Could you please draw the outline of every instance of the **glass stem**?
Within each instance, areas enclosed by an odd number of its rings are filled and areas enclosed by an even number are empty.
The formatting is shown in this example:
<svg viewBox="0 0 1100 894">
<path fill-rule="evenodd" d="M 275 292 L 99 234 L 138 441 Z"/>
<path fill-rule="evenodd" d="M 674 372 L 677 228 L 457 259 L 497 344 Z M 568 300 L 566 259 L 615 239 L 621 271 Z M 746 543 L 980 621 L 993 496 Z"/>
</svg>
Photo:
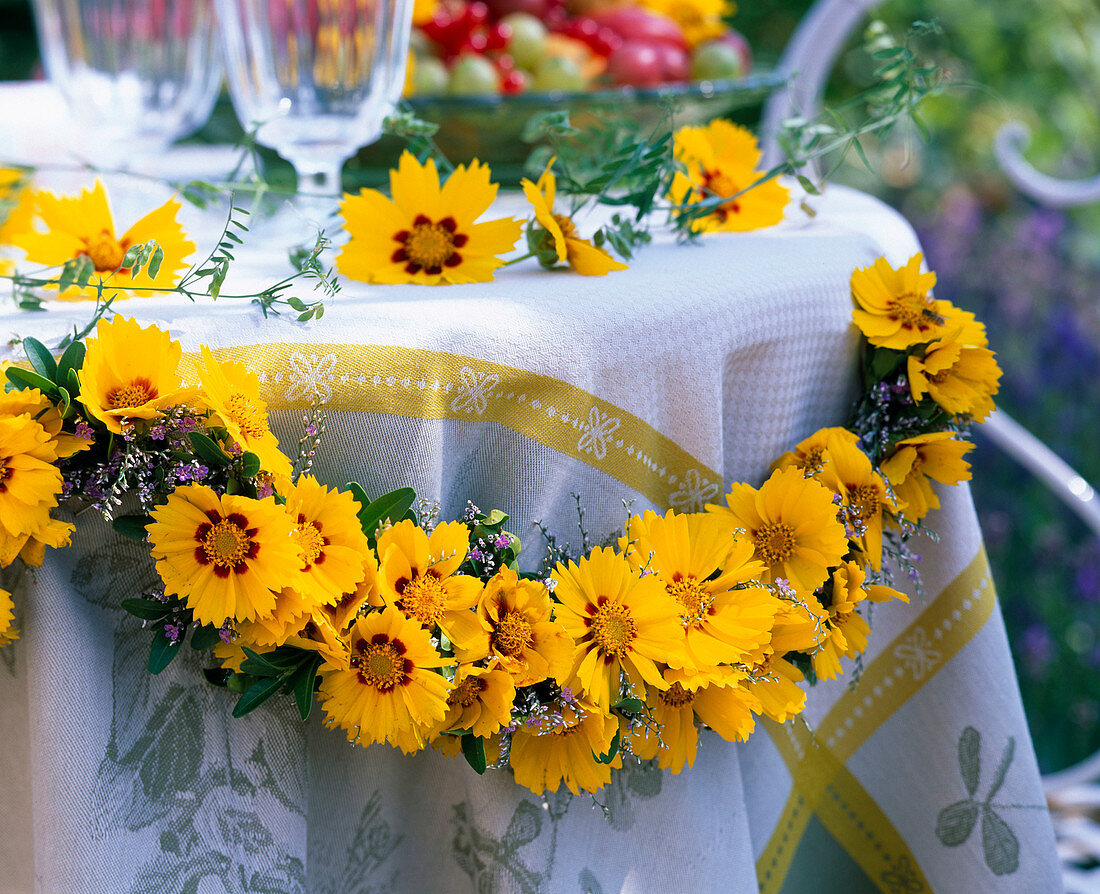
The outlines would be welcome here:
<svg viewBox="0 0 1100 894">
<path fill-rule="evenodd" d="M 298 179 L 298 192 L 304 195 L 334 197 L 342 194 L 341 175 L 343 159 L 331 161 L 322 161 L 312 160 L 308 163 L 295 161 L 294 164 Z"/>
</svg>

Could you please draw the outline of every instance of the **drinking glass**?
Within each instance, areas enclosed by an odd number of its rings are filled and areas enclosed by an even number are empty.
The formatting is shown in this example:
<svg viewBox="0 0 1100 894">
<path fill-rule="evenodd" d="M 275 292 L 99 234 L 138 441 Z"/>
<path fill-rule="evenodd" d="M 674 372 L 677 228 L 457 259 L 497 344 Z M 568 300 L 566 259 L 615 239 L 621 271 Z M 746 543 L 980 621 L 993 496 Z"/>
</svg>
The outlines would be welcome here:
<svg viewBox="0 0 1100 894">
<path fill-rule="evenodd" d="M 134 154 L 161 153 L 172 141 L 193 132 L 208 119 L 220 87 L 222 71 L 214 35 L 213 0 L 33 0 L 46 72 L 66 100 L 73 118 L 73 140 L 123 162 Z"/>
<path fill-rule="evenodd" d="M 257 139 L 290 161 L 298 175 L 300 192 L 329 196 L 340 191 L 340 171 L 346 158 L 381 135 L 382 122 L 402 93 L 411 24 L 412 0 L 217 0 L 230 92 L 238 116 L 246 129 L 258 126 Z"/>
</svg>

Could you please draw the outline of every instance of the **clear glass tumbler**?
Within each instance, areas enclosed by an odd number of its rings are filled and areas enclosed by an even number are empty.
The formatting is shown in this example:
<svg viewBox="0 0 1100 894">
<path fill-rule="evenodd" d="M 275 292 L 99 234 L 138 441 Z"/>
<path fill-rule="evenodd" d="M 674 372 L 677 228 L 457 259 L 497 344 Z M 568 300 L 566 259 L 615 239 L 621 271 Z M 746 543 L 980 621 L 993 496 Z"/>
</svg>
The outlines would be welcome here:
<svg viewBox="0 0 1100 894">
<path fill-rule="evenodd" d="M 382 122 L 402 93 L 411 24 L 412 0 L 216 0 L 232 101 L 244 128 L 259 126 L 256 138 L 291 162 L 299 177 L 299 192 L 326 195 L 339 193 L 341 165 L 360 147 L 380 137 Z"/>
<path fill-rule="evenodd" d="M 46 72 L 65 98 L 73 117 L 74 140 L 122 163 L 131 155 L 159 153 L 174 140 L 193 132 L 208 119 L 220 87 L 223 72 L 214 32 L 213 0 L 33 0 Z"/>
</svg>

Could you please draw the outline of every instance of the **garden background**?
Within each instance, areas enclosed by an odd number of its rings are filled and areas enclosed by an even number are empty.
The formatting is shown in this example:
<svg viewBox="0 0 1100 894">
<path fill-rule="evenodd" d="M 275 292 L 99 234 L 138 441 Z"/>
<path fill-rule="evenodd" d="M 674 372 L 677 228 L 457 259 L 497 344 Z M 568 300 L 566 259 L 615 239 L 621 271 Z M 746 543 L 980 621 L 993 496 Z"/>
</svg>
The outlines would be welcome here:
<svg viewBox="0 0 1100 894">
<path fill-rule="evenodd" d="M 927 140 L 912 129 L 895 131 L 888 140 L 863 143 L 875 172 L 871 176 L 854 157 L 834 178 L 878 195 L 908 216 L 920 233 L 929 266 L 938 273 L 937 295 L 973 311 L 984 321 L 1005 372 L 997 402 L 1053 448 L 1092 483 L 1100 486 L 1100 287 L 1100 206 L 1062 212 L 1040 208 L 1017 194 L 996 166 L 991 141 L 999 125 L 1014 118 L 1027 124 L 1034 134 L 1028 158 L 1045 172 L 1076 178 L 1100 171 L 1100 8 L 1093 0 L 1019 0 L 994 5 L 977 0 L 889 0 L 874 13 L 900 36 L 914 20 L 937 20 L 943 29 L 921 39 L 920 50 L 949 73 L 949 89 L 925 102 L 920 113 L 929 130 Z M 1050 494 L 978 435 L 973 490 L 995 575 L 1040 765 L 1045 772 L 1062 768 L 1100 748 L 1100 542 Z M 731 23 L 747 35 L 761 65 L 774 61 L 811 0 L 745 0 Z M 28 0 L 0 0 L 0 81 L 41 76 Z M 829 95 L 837 101 L 869 84 L 873 63 L 857 39 L 837 65 Z M 8 121 L 4 127 L 34 126 Z"/>
</svg>

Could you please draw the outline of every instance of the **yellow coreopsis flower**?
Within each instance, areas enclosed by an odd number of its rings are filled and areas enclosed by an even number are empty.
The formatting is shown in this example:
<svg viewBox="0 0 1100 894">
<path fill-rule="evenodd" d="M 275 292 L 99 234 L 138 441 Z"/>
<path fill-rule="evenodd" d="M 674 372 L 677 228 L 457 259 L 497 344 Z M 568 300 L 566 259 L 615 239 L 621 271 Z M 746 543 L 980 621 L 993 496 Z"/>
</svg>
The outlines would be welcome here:
<svg viewBox="0 0 1100 894">
<path fill-rule="evenodd" d="M 763 708 L 760 700 L 741 684 L 745 674 L 724 666 L 705 673 L 691 675 L 682 671 L 670 670 L 664 675 L 671 683 L 666 691 L 649 690 L 648 697 L 653 719 L 661 727 L 659 740 L 655 730 L 643 726 L 631 736 L 631 748 L 638 757 L 645 759 L 657 758 L 659 767 L 678 775 L 684 768 L 693 766 L 696 755 L 699 731 L 697 721 L 706 725 L 727 741 L 745 741 L 755 728 L 754 711 L 759 714 Z"/>
<path fill-rule="evenodd" d="M 152 287 L 171 287 L 179 281 L 179 272 L 187 267 L 186 260 L 195 249 L 176 217 L 181 206 L 178 200 L 171 199 L 136 222 L 121 236 L 117 236 L 106 192 L 98 178 L 92 190 L 85 190 L 77 197 L 58 197 L 46 192 L 37 192 L 34 197 L 36 220 L 43 228 L 28 229 L 13 236 L 13 244 L 25 250 L 28 261 L 51 266 L 60 265 L 74 258 L 86 256 L 93 262 L 96 272 L 88 286 L 82 289 L 73 285 L 59 295 L 62 300 L 95 299 L 97 283 L 123 289 L 117 297 L 152 294 Z M 157 278 L 153 279 L 146 265 L 136 274 L 120 267 L 128 249 L 155 239 L 164 254 Z"/>
<path fill-rule="evenodd" d="M 94 336 L 86 340 L 87 353 L 78 375 L 81 386 L 80 400 L 88 414 L 98 420 L 112 432 L 121 433 L 123 423 L 149 420 L 163 416 L 163 409 L 184 403 L 194 395 L 194 390 L 184 386 L 178 371 L 183 349 L 168 333 L 153 325 L 142 328 L 134 319 L 117 316 L 109 321 L 100 319 Z"/>
<path fill-rule="evenodd" d="M 338 270 L 351 279 L 380 284 L 408 283 L 425 284 L 488 282 L 503 261 L 499 256 L 511 251 L 520 235 L 522 223 L 509 217 L 478 223 L 477 219 L 489 209 L 496 196 L 498 186 L 490 182 L 490 169 L 474 160 L 469 167 L 460 165 L 440 188 L 438 172 L 431 158 L 423 166 L 406 150 L 390 176 L 392 200 L 374 189 L 363 189 L 358 196 L 346 196 L 340 207 L 350 238 L 336 259 Z"/>
<path fill-rule="evenodd" d="M 552 574 L 557 583 L 553 594 L 559 605 L 556 616 L 576 642 L 570 678 L 577 677 L 581 688 L 599 709 L 606 711 L 618 700 L 621 674 L 625 673 L 633 687 L 643 693 L 646 682 L 661 690 L 667 687 L 657 666 L 657 661 L 681 667 L 685 661 L 685 634 L 680 619 L 679 607 L 656 576 L 641 577 L 626 559 L 609 549 L 597 549 L 577 563 L 558 564 Z"/>
<path fill-rule="evenodd" d="M 63 430 L 64 421 L 57 407 L 41 391 L 31 388 L 0 392 L 0 416 L 15 416 L 28 414 L 50 434 L 59 459 L 71 457 L 78 452 L 90 448 L 92 444 L 90 436 L 86 438 Z"/>
<path fill-rule="evenodd" d="M 680 619 L 685 628 L 686 648 L 691 663 L 699 668 L 736 663 L 770 641 L 773 623 L 781 602 L 762 586 L 737 588 L 763 573 L 764 564 L 753 560 L 754 546 L 748 539 L 735 540 L 728 522 L 717 514 L 678 514 L 671 510 L 662 517 L 651 511 L 630 519 L 619 545 L 628 550 L 627 557 L 635 567 L 655 574 L 679 606 Z"/>
<path fill-rule="evenodd" d="M 0 529 L 7 537 L 20 538 L 43 530 L 50 522 L 50 510 L 55 507 L 62 487 L 62 476 L 54 464 L 57 459 L 56 446 L 48 432 L 28 414 L 0 417 Z"/>
<path fill-rule="evenodd" d="M 303 475 L 293 484 L 287 487 L 285 508 L 295 526 L 295 535 L 303 554 L 303 571 L 309 580 L 309 587 L 322 603 L 334 604 L 345 594 L 355 591 L 367 573 L 362 556 L 371 552 L 357 515 L 359 505 L 350 492 L 333 490 L 322 485 L 313 476 Z"/>
<path fill-rule="evenodd" d="M 783 453 L 772 465 L 772 470 L 795 467 L 802 471 L 805 476 L 820 479 L 821 474 L 830 463 L 829 444 L 832 439 L 839 439 L 839 443 L 858 450 L 859 437 L 843 427 L 826 427 L 820 429 L 796 445 L 794 449 Z"/>
<path fill-rule="evenodd" d="M 973 443 L 956 438 L 953 432 L 933 432 L 898 441 L 893 454 L 882 463 L 882 471 L 890 480 L 901 509 L 909 519 L 915 521 L 922 518 L 932 509 L 939 508 L 939 500 L 932 488 L 929 478 L 944 484 L 953 485 L 971 478 L 970 465 L 962 457 L 974 447 Z"/>
<path fill-rule="evenodd" d="M 552 619 L 552 607 L 549 592 L 541 581 L 520 579 L 515 571 L 506 567 L 495 574 L 486 585 L 477 605 L 477 615 L 487 635 L 479 644 L 480 648 L 459 653 L 462 660 L 476 660 L 486 657 L 497 663 L 512 675 L 517 686 L 528 686 L 550 678 L 563 684 L 572 662 L 574 648 L 573 641 L 563 626 Z"/>
<path fill-rule="evenodd" d="M 609 271 L 627 269 L 627 265 L 612 258 L 605 250 L 578 236 L 576 226 L 569 215 L 553 213 L 556 194 L 556 178 L 552 171 L 553 159 L 551 159 L 536 184 L 525 178 L 520 182 L 525 195 L 535 211 L 536 219 L 549 235 L 558 263 L 567 262 L 570 268 L 583 275 L 606 275 Z"/>
<path fill-rule="evenodd" d="M 477 737 L 488 738 L 510 722 L 512 705 L 516 693 L 513 678 L 507 671 L 497 667 L 481 668 L 465 664 L 457 669 L 453 682 L 454 688 L 447 694 L 447 713 L 437 727 L 440 733 L 465 729 Z"/>
<path fill-rule="evenodd" d="M 482 581 L 474 577 L 456 574 L 469 551 L 469 531 L 462 522 L 445 522 L 437 525 L 430 536 L 410 520 L 403 520 L 387 529 L 376 541 L 380 557 L 379 585 L 382 598 L 386 604 L 395 607 L 430 631 L 437 627 L 460 649 L 470 649 L 486 635 L 472 608 L 476 605 L 483 589 Z"/>
<path fill-rule="evenodd" d="M 789 196 L 788 190 L 774 178 L 739 195 L 758 181 L 763 174 L 757 168 L 762 156 L 755 136 L 747 129 L 723 119 L 716 119 L 704 127 L 683 127 L 676 132 L 674 150 L 676 158 L 684 164 L 687 173 L 676 172 L 668 197 L 679 206 L 717 197 L 729 199 L 692 223 L 696 231 L 746 231 L 774 225 L 782 219 Z"/>
<path fill-rule="evenodd" d="M 289 480 L 292 470 L 290 461 L 280 450 L 278 440 L 269 427 L 266 402 L 261 399 L 258 377 L 242 364 L 235 362 L 219 362 L 205 344 L 201 349 L 203 363 L 195 365 L 203 393 L 202 399 L 214 415 L 214 422 L 225 427 L 231 439 L 243 449 L 256 455 L 260 461 L 261 467 L 281 482 Z"/>
<path fill-rule="evenodd" d="M 851 528 L 847 533 L 850 539 L 855 542 L 877 571 L 881 566 L 883 519 L 884 510 L 893 511 L 896 507 L 887 490 L 885 480 L 874 469 L 869 459 L 858 446 L 858 440 L 852 433 L 840 434 L 834 428 L 827 439 L 827 450 L 829 461 L 817 479 L 840 496 Z"/>
<path fill-rule="evenodd" d="M 448 710 L 447 697 L 452 685 L 435 670 L 448 662 L 433 649 L 428 631 L 396 609 L 387 608 L 358 619 L 348 635 L 349 657 L 346 666 L 325 664 L 321 668 L 320 701 L 326 713 L 326 725 L 344 728 L 350 741 L 358 741 L 364 745 L 387 742 L 409 753 L 420 750 Z"/>
<path fill-rule="evenodd" d="M 537 795 L 555 792 L 563 781 L 573 794 L 597 791 L 610 781 L 611 766 L 597 761 L 595 756 L 607 754 L 618 727 L 618 720 L 607 713 L 574 703 L 562 706 L 560 723 L 546 717 L 530 727 L 522 726 L 513 733 L 509 760 L 517 783 L 526 787 Z"/>
<path fill-rule="evenodd" d="M 828 634 L 812 657 L 814 672 L 820 679 L 833 679 L 843 672 L 839 659 L 841 655 L 852 658 L 865 651 L 870 630 L 868 623 L 857 611 L 858 604 L 866 600 L 874 602 L 898 599 L 908 603 L 908 596 L 885 585 L 867 585 L 865 570 L 856 562 L 846 562 L 833 571 L 829 592 L 831 601 L 827 609 L 828 616 L 824 626 Z"/>
<path fill-rule="evenodd" d="M 0 249 L 12 245 L 16 235 L 30 229 L 33 219 L 33 193 L 28 186 L 28 175 L 26 171 L 0 167 Z M 8 275 L 14 267 L 14 262 L 0 256 L 0 275 Z"/>
<path fill-rule="evenodd" d="M 922 357 L 915 353 L 907 358 L 907 370 L 913 398 L 918 404 L 927 395 L 948 413 L 955 415 L 968 415 L 978 422 L 982 422 L 995 407 L 991 396 L 998 392 L 1001 371 L 993 353 L 987 348 L 965 344 L 960 339 L 948 336 L 930 345 Z"/>
<path fill-rule="evenodd" d="M 0 588 L 0 647 L 8 644 L 18 638 L 18 631 L 14 626 L 14 605 L 12 594 L 8 591 Z"/>
<path fill-rule="evenodd" d="M 680 25 L 690 46 L 694 47 L 705 41 L 722 35 L 728 30 L 724 20 L 732 16 L 736 10 L 736 4 L 725 0 L 642 0 L 642 6 L 666 16 Z"/>
<path fill-rule="evenodd" d="M 43 526 L 34 531 L 15 536 L 0 526 L 0 568 L 7 567 L 18 557 L 28 566 L 39 567 L 43 564 L 46 547 L 60 548 L 69 545 L 75 526 L 71 523 L 49 518 Z"/>
<path fill-rule="evenodd" d="M 735 483 L 726 498 L 727 506 L 707 505 L 707 510 L 725 518 L 731 530 L 741 528 L 746 530 L 755 547 L 755 558 L 764 564 L 762 579 L 766 582 L 784 578 L 798 591 L 812 591 L 827 579 L 829 568 L 838 565 L 848 548 L 844 526 L 836 519 L 837 511 L 831 491 L 796 468 L 776 470 L 759 490 L 744 483 Z"/>
<path fill-rule="evenodd" d="M 151 511 L 153 522 L 147 527 L 150 549 L 167 594 L 182 597 L 199 622 L 220 627 L 227 618 L 243 622 L 273 613 L 277 595 L 286 587 L 300 588 L 302 557 L 289 516 L 271 497 L 259 501 L 236 495 L 220 496 L 207 486 L 194 484 L 176 488 L 165 503 Z"/>
<path fill-rule="evenodd" d="M 750 693 L 758 700 L 760 705 L 759 712 L 778 723 L 784 723 L 791 717 L 803 712 L 806 702 L 806 694 L 797 684 L 804 680 L 804 675 L 792 664 L 785 659 L 775 654 L 770 654 L 753 667 L 752 678 L 744 684 Z"/>
<path fill-rule="evenodd" d="M 955 307 L 949 302 L 934 299 L 930 293 L 937 280 L 933 271 L 921 272 L 922 254 L 918 253 L 900 268 L 893 268 L 884 257 L 879 257 L 871 266 L 857 269 L 851 276 L 851 291 L 856 307 L 853 311 L 853 320 L 872 346 L 901 350 L 939 339 L 957 329 L 966 344 L 986 347 L 984 328 L 970 313 Z"/>
</svg>

